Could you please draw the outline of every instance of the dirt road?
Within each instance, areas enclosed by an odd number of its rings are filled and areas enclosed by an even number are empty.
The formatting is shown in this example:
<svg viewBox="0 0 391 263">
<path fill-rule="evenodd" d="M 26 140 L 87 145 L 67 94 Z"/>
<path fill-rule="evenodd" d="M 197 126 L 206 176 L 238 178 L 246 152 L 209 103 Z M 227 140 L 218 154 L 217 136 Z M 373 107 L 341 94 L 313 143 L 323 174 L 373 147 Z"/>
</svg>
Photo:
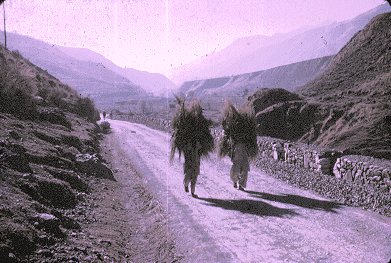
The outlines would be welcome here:
<svg viewBox="0 0 391 263">
<path fill-rule="evenodd" d="M 184 257 L 184 262 L 387 262 L 391 257 L 391 219 L 359 209 L 345 207 L 307 191 L 295 188 L 266 175 L 253 167 L 249 174 L 248 187 L 245 192 L 234 189 L 229 178 L 229 172 L 231 163 L 229 159 L 218 159 L 215 155 L 203 161 L 196 191 L 200 198 L 193 198 L 183 190 L 183 160 L 179 161 L 177 155 L 173 164 L 169 165 L 170 138 L 169 134 L 151 129 L 143 125 L 111 120 L 112 132 L 108 138 L 112 148 L 118 151 L 123 159 L 129 161 L 139 174 L 143 176 L 147 185 L 160 201 L 169 219 L 168 230 L 176 241 L 177 249 Z"/>
</svg>

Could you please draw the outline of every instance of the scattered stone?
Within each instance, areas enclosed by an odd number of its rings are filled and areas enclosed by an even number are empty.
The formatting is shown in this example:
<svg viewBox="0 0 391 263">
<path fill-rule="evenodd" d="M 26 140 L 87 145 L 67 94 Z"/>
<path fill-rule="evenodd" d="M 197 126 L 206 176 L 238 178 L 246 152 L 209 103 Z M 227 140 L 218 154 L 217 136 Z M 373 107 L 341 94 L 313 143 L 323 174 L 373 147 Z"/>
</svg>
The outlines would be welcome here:
<svg viewBox="0 0 391 263">
<path fill-rule="evenodd" d="M 34 224 L 38 229 L 41 229 L 48 233 L 52 234 L 57 237 L 64 237 L 64 233 L 61 231 L 60 226 L 60 221 L 58 218 L 51 214 L 45 213 L 39 213 L 41 214 L 37 214 L 34 218 L 34 220 L 36 220 Z"/>
<path fill-rule="evenodd" d="M 76 157 L 76 163 L 79 170 L 79 171 L 88 175 L 100 178 L 115 180 L 113 174 L 113 172 L 103 163 L 97 158 L 95 154 L 94 155 L 86 154 L 78 154 Z"/>
<path fill-rule="evenodd" d="M 86 256 L 84 259 L 85 261 L 90 262 L 94 260 L 94 257 L 90 256 Z"/>
<path fill-rule="evenodd" d="M 80 153 L 79 150 L 72 146 L 69 147 L 65 149 L 61 149 L 61 150 L 60 154 L 65 158 L 70 159 L 68 160 L 75 161 L 76 159 L 76 155 Z"/>
<path fill-rule="evenodd" d="M 34 102 L 38 105 L 43 105 L 45 104 L 45 100 L 40 96 L 36 96 L 38 95 L 32 97 L 32 98 Z"/>
<path fill-rule="evenodd" d="M 42 121 L 46 121 L 54 124 L 58 124 L 70 129 L 71 128 L 71 124 L 70 123 L 66 118 L 65 114 L 62 111 L 57 108 L 49 107 L 42 107 L 38 108 L 39 119 Z"/>
<path fill-rule="evenodd" d="M 53 257 L 54 254 L 48 249 L 39 249 L 36 253 L 39 255 L 46 257 Z"/>
<path fill-rule="evenodd" d="M 99 239 L 99 241 L 98 239 L 99 243 L 104 244 L 108 246 L 111 246 L 112 244 L 113 243 L 109 240 L 105 240 Z"/>
<path fill-rule="evenodd" d="M 47 169 L 54 177 L 60 180 L 67 182 L 72 188 L 82 192 L 88 192 L 89 190 L 88 184 L 81 179 L 79 175 L 72 171 L 67 170 L 53 169 Z"/>
</svg>

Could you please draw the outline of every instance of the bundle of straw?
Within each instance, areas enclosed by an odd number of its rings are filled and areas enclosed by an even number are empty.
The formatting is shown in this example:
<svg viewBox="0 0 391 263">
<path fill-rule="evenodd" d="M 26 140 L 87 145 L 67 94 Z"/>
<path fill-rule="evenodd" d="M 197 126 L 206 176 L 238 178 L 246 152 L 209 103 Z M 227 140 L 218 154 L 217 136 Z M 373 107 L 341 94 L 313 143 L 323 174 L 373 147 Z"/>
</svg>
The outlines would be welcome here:
<svg viewBox="0 0 391 263">
<path fill-rule="evenodd" d="M 183 99 L 176 97 L 179 107 L 177 112 L 173 119 L 172 124 L 171 150 L 170 159 L 172 162 L 176 150 L 178 150 L 179 158 L 186 148 L 189 145 L 195 149 L 198 142 L 200 146 L 199 152 L 200 156 L 205 156 L 214 149 L 214 141 L 210 131 L 210 126 L 212 125 L 212 121 L 204 117 L 202 113 L 202 108 L 198 102 L 193 102 L 189 108 L 185 107 L 185 102 Z"/>
<path fill-rule="evenodd" d="M 224 135 L 222 139 L 219 144 L 219 149 L 218 153 L 220 157 L 228 156 L 231 158 L 233 157 L 234 145 L 237 143 L 244 143 L 246 146 L 248 154 L 250 158 L 254 158 L 258 152 L 256 126 L 257 127 L 254 111 L 249 108 L 244 109 L 239 112 L 230 102 L 226 102 L 224 109 L 222 125 L 224 131 Z"/>
</svg>

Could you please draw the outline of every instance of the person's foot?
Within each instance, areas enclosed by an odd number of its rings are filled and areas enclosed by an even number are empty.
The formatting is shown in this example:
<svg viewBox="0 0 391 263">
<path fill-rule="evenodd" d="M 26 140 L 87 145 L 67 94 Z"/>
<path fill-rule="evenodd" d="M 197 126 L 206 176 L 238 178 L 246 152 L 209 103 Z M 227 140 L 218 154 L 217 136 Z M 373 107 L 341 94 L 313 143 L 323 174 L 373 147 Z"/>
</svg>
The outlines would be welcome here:
<svg viewBox="0 0 391 263">
<path fill-rule="evenodd" d="M 192 197 L 194 198 L 198 198 L 198 195 L 194 193 L 191 193 Z"/>
<path fill-rule="evenodd" d="M 185 186 L 185 192 L 189 192 L 189 187 L 187 186 Z"/>
<path fill-rule="evenodd" d="M 244 191 L 244 188 L 243 187 L 239 185 L 239 190 Z"/>
<path fill-rule="evenodd" d="M 234 188 L 237 188 L 237 184 L 236 181 L 233 185 Z"/>
</svg>

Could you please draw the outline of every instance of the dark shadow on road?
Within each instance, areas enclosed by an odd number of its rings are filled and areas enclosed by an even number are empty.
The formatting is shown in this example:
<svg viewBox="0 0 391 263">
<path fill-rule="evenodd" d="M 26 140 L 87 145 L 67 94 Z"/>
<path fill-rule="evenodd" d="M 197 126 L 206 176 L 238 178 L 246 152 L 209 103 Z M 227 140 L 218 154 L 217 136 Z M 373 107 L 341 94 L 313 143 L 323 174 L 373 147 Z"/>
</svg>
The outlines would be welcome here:
<svg viewBox="0 0 391 263">
<path fill-rule="evenodd" d="M 206 205 L 218 207 L 228 210 L 233 210 L 241 212 L 246 214 L 250 214 L 260 216 L 268 216 L 277 217 L 292 216 L 299 215 L 291 209 L 278 208 L 267 203 L 260 201 L 248 199 L 238 199 L 228 200 L 209 198 L 202 198 L 200 197 L 197 199 L 202 200 L 207 202 Z"/>
<path fill-rule="evenodd" d="M 301 196 L 297 195 L 287 194 L 278 195 L 260 192 L 250 191 L 245 191 L 248 193 L 253 195 L 253 196 L 261 198 L 266 200 L 290 204 L 310 209 L 321 210 L 334 213 L 338 213 L 334 210 L 340 208 L 342 205 L 338 203 L 330 201 L 319 200 Z"/>
</svg>

